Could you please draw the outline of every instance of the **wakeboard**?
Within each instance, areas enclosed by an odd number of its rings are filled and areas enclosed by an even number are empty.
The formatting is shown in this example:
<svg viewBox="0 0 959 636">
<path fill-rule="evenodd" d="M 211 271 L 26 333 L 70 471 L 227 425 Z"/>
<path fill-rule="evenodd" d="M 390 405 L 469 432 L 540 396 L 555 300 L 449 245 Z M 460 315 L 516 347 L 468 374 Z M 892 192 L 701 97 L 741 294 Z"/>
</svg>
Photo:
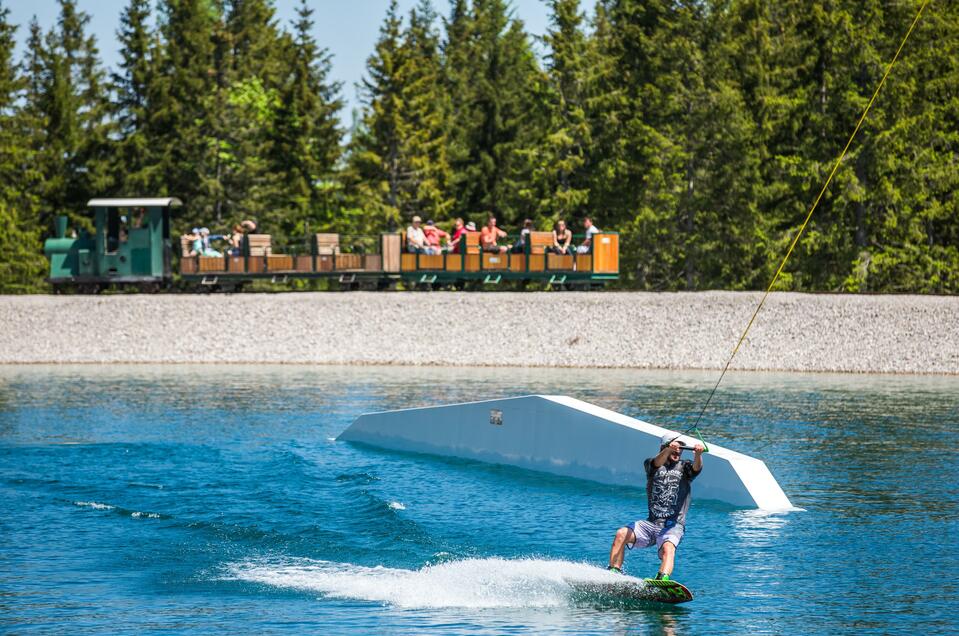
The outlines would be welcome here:
<svg viewBox="0 0 959 636">
<path fill-rule="evenodd" d="M 623 576 L 621 580 L 608 582 L 584 581 L 568 581 L 576 596 L 583 600 L 607 603 L 628 603 L 640 601 L 649 601 L 676 604 L 690 601 L 694 598 L 689 590 L 679 582 L 671 580 L 643 579 Z"/>
</svg>

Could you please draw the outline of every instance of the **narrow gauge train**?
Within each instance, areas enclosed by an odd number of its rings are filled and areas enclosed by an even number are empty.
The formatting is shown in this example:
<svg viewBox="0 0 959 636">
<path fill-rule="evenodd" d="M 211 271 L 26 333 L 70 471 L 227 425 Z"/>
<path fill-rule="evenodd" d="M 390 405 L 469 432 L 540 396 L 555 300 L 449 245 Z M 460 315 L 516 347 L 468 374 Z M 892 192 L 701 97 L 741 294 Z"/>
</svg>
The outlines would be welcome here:
<svg viewBox="0 0 959 636">
<path fill-rule="evenodd" d="M 492 286 L 504 281 L 539 282 L 556 289 L 594 289 L 619 278 L 619 237 L 615 232 L 595 234 L 589 254 L 560 255 L 547 252 L 552 243 L 552 232 L 532 232 L 523 253 L 487 253 L 480 250 L 478 231 L 467 233 L 463 253 L 430 255 L 406 252 L 403 233 L 386 233 L 364 241 L 328 233 L 315 234 L 299 248 L 276 249 L 269 234 L 245 234 L 239 254 L 214 257 L 193 255 L 189 239 L 176 240 L 176 255 L 171 237 L 170 211 L 182 204 L 176 198 L 132 198 L 128 199 L 92 199 L 87 205 L 93 210 L 94 233 L 66 238 L 67 217 L 58 217 L 55 237 L 47 240 L 43 249 L 50 262 L 50 282 L 56 292 L 72 287 L 81 293 L 97 293 L 109 287 L 133 286 L 143 291 L 157 291 L 173 284 L 173 261 L 178 260 L 180 278 L 197 290 L 237 290 L 250 281 L 263 279 L 277 283 L 296 279 L 329 278 L 338 282 L 343 289 L 385 289 L 402 281 L 407 288 L 461 285 L 468 282 Z"/>
</svg>

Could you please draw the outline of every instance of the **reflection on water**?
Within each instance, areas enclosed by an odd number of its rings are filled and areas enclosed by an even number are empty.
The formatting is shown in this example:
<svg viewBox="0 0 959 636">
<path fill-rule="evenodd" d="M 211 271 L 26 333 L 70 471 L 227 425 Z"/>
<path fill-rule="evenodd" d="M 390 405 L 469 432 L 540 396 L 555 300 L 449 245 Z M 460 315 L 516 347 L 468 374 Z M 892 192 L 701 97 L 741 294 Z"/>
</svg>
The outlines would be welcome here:
<svg viewBox="0 0 959 636">
<path fill-rule="evenodd" d="M 682 607 L 624 609 L 569 606 L 556 599 L 555 588 L 532 585 L 520 565 L 506 590 L 497 570 L 456 569 L 472 558 L 604 564 L 614 528 L 645 514 L 644 484 L 621 488 L 479 463 L 380 451 L 332 441 L 362 412 L 537 393 L 568 395 L 675 429 L 691 424 L 716 378 L 716 373 L 621 370 L 264 366 L 0 366 L 0 497 L 8 514 L 0 516 L 0 625 L 69 623 L 74 633 L 114 631 L 121 623 L 147 630 L 436 633 L 720 633 L 951 632 L 959 592 L 951 574 L 957 569 L 959 378 L 739 373 L 729 374 L 702 422 L 706 439 L 765 460 L 793 503 L 807 512 L 770 514 L 694 500 L 675 575 L 692 589 L 697 600 Z M 332 598 L 293 585 L 306 563 L 331 563 L 342 597 Z M 465 574 L 433 588 L 430 576 L 394 581 L 393 596 L 381 597 L 375 582 L 387 572 L 418 572 L 431 563 Z M 635 550 L 627 558 L 629 572 L 643 577 L 656 571 L 655 551 Z M 223 575 L 235 563 L 252 563 L 266 574 L 256 581 Z M 473 590 L 505 599 L 495 607 L 466 608 Z M 936 582 L 934 591 L 902 585 L 903 576 Z M 836 585 L 855 594 L 855 605 L 837 601 Z M 439 608 L 433 596 L 468 599 Z M 425 587 L 410 597 L 405 580 Z"/>
</svg>

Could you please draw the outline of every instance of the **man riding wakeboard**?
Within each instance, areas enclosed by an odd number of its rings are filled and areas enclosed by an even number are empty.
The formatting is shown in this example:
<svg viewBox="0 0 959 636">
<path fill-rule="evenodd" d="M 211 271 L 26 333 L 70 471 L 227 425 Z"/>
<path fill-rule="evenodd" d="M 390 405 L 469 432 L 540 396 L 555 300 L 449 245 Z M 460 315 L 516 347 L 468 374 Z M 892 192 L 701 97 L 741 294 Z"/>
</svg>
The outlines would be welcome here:
<svg viewBox="0 0 959 636">
<path fill-rule="evenodd" d="M 662 435 L 660 450 L 656 456 L 645 460 L 644 465 L 647 476 L 648 518 L 631 523 L 617 530 L 611 549 L 608 569 L 621 573 L 624 557 L 624 548 L 657 546 L 661 564 L 655 579 L 668 580 L 673 570 L 675 553 L 684 533 L 686 516 L 691 500 L 691 483 L 701 472 L 704 446 L 698 442 L 694 447 L 694 461 L 681 460 L 682 447 L 675 434 Z"/>
</svg>

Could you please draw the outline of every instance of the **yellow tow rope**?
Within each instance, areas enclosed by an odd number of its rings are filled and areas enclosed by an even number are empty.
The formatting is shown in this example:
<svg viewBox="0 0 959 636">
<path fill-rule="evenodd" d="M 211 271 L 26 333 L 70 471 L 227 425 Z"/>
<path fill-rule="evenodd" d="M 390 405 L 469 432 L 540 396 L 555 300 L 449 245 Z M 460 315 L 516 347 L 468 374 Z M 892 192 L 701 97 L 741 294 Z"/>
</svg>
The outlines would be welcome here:
<svg viewBox="0 0 959 636">
<path fill-rule="evenodd" d="M 910 36 L 917 24 L 929 0 L 924 0 L 907 32 L 903 38 L 893 58 L 887 67 L 880 81 L 857 123 L 845 146 L 840 154 L 800 228 L 796 234 L 779 266 L 741 336 L 728 359 L 716 384 L 713 388 L 701 410 L 695 422 L 685 433 L 698 429 L 698 425 L 704 413 L 720 384 L 733 359 L 744 341 L 758 314 L 783 270 L 787 261 L 805 230 L 812 216 L 868 114 L 872 106 Z"/>
</svg>

